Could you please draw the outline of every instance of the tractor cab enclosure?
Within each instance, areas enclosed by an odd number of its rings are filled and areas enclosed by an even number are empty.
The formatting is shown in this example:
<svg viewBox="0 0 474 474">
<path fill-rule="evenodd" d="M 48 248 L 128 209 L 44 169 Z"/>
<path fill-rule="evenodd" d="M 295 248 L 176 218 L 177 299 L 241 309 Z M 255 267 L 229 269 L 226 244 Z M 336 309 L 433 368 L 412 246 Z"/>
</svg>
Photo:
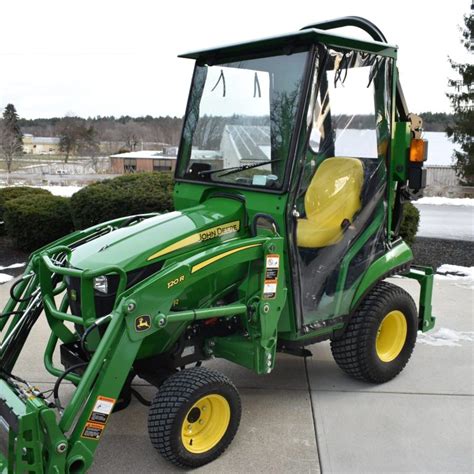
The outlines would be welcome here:
<svg viewBox="0 0 474 474">
<path fill-rule="evenodd" d="M 216 195 L 242 201 L 244 222 L 248 222 L 250 232 L 259 233 L 264 214 L 266 227 L 285 237 L 284 259 L 292 283 L 287 287 L 291 293 L 280 322 L 280 337 L 293 339 L 298 333 L 308 333 L 315 328 L 336 329 L 343 326 L 342 316 L 347 314 L 366 269 L 387 251 L 388 241 L 397 239 L 391 221 L 389 169 L 395 115 L 396 49 L 385 44 L 358 42 L 356 50 L 344 40 L 313 29 L 304 29 L 299 34 L 261 41 L 251 46 L 239 45 L 185 55 L 196 62 L 183 130 L 176 173 L 175 201 L 178 209 L 204 203 Z M 401 243 L 400 252 L 409 250 Z"/>
</svg>

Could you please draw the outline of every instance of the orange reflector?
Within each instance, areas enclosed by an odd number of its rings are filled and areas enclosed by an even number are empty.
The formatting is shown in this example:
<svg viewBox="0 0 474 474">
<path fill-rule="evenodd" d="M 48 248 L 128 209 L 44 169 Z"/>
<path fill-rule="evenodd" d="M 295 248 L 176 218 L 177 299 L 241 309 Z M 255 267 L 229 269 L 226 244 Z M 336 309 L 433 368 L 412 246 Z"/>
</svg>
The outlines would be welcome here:
<svg viewBox="0 0 474 474">
<path fill-rule="evenodd" d="M 410 151 L 410 156 L 409 158 L 411 162 L 424 162 L 427 158 L 427 141 L 423 139 L 419 138 L 415 138 L 411 140 Z"/>
</svg>

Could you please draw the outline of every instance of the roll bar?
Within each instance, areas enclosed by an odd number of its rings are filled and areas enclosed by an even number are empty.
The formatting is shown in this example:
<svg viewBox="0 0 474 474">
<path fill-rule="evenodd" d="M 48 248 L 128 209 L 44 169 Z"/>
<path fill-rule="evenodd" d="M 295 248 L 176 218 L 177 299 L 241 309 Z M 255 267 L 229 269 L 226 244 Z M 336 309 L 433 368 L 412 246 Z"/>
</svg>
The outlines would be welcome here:
<svg viewBox="0 0 474 474">
<path fill-rule="evenodd" d="M 386 37 L 376 25 L 364 18 L 356 16 L 349 16 L 320 22 L 305 26 L 300 30 L 309 29 L 313 29 L 328 30 L 351 26 L 361 29 L 370 35 L 372 39 L 383 43 L 387 43 Z M 401 85 L 397 73 L 396 96 L 396 106 L 400 121 L 409 121 L 408 117 L 409 113 Z"/>
<path fill-rule="evenodd" d="M 366 32 L 371 36 L 373 40 L 387 43 L 386 37 L 377 26 L 368 20 L 357 16 L 348 16 L 316 23 L 303 27 L 302 30 L 305 29 L 315 28 L 316 29 L 327 30 L 340 28 L 350 26 L 358 27 Z"/>
</svg>

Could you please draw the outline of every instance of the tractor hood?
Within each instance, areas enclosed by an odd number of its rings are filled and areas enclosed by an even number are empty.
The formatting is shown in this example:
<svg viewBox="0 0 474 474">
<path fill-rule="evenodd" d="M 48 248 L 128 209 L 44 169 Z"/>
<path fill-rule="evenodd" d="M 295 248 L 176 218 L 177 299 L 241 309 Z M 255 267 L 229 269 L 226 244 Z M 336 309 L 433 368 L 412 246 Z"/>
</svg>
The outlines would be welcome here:
<svg viewBox="0 0 474 474">
<path fill-rule="evenodd" d="M 72 252 L 70 262 L 73 267 L 80 269 L 97 269 L 104 266 L 117 265 L 121 267 L 127 272 L 165 260 L 171 256 L 190 251 L 199 247 L 215 245 L 222 241 L 235 237 L 243 232 L 245 211 L 243 201 L 222 197 L 214 197 L 197 206 L 184 210 L 167 213 L 146 219 L 136 224 L 115 230 L 101 237 L 80 246 Z"/>
</svg>

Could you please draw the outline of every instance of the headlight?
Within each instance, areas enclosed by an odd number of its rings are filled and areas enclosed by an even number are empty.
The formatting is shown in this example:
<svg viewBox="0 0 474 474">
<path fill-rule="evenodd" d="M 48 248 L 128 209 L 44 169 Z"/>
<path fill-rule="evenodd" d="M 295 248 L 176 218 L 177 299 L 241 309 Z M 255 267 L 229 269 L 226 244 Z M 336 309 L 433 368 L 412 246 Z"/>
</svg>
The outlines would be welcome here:
<svg viewBox="0 0 474 474">
<path fill-rule="evenodd" d="M 106 294 L 108 293 L 108 280 L 106 276 L 101 276 L 94 278 L 93 284 L 96 291 Z"/>
</svg>

